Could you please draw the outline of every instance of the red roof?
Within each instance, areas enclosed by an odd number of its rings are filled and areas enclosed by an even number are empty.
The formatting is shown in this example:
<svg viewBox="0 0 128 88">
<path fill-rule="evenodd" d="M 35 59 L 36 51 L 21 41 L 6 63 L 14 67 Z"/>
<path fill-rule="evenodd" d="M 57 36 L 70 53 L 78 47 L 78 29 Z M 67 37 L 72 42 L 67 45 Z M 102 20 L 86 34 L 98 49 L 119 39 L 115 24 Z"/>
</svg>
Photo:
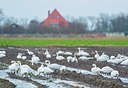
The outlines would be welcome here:
<svg viewBox="0 0 128 88">
<path fill-rule="evenodd" d="M 62 16 L 55 8 L 51 14 L 50 13 L 49 11 L 48 18 L 47 19 L 43 21 L 41 25 L 43 26 L 50 27 L 65 27 L 69 26 L 69 22 L 65 20 L 63 16 Z"/>
</svg>

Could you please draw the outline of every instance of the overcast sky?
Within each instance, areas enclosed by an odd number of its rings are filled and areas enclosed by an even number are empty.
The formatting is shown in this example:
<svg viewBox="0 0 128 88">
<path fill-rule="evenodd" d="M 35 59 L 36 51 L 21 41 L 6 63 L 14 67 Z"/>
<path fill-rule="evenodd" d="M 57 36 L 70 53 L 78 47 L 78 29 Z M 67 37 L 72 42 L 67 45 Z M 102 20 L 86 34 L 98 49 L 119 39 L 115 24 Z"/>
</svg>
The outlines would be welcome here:
<svg viewBox="0 0 128 88">
<path fill-rule="evenodd" d="M 52 11 L 55 7 L 63 16 L 72 16 L 76 17 L 83 16 L 97 16 L 101 13 L 106 13 L 111 15 L 112 14 L 117 14 L 121 12 L 126 13 L 128 13 L 128 0 L 0 0 L 0 8 L 2 8 L 6 16 L 12 16 L 19 19 L 22 18 L 29 18 L 29 19 L 37 17 L 37 18 L 41 19 L 45 19 L 47 16 L 47 11 L 50 10 Z"/>
</svg>

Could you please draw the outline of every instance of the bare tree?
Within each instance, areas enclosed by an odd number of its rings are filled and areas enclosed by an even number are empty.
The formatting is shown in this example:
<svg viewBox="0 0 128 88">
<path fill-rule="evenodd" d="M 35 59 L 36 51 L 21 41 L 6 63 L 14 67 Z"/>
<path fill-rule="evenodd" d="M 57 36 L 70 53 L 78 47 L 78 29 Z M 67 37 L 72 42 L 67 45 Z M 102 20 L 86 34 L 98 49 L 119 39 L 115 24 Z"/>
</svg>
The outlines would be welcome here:
<svg viewBox="0 0 128 88">
<path fill-rule="evenodd" d="M 128 31 L 128 15 L 124 14 L 125 13 L 120 13 L 120 14 L 115 16 L 115 15 L 112 16 L 110 21 L 111 23 L 111 31 L 114 32 L 124 32 Z"/>
<path fill-rule="evenodd" d="M 106 14 L 101 14 L 97 19 L 96 26 L 95 27 L 95 31 L 100 32 L 109 32 L 110 30 L 110 16 L 109 16 Z"/>
<path fill-rule="evenodd" d="M 0 9 L 0 34 L 3 34 L 3 28 L 2 28 L 4 17 L 3 9 Z"/>
<path fill-rule="evenodd" d="M 97 20 L 97 18 L 93 16 L 89 16 L 88 19 L 88 25 L 89 31 L 93 31 L 95 28 Z"/>
</svg>

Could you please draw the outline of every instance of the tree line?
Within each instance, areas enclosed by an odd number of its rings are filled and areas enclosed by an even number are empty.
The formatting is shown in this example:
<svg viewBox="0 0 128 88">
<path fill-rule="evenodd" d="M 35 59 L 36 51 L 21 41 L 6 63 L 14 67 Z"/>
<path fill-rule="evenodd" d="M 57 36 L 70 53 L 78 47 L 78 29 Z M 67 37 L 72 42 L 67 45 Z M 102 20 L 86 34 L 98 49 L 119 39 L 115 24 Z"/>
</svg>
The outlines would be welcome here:
<svg viewBox="0 0 128 88">
<path fill-rule="evenodd" d="M 77 19 L 72 17 L 68 17 L 68 20 L 70 20 L 70 26 L 61 28 L 56 28 L 50 27 L 52 28 L 44 27 L 40 26 L 41 22 L 40 22 L 36 19 L 34 19 L 29 22 L 28 21 L 27 19 L 22 19 L 19 21 L 13 17 L 6 17 L 4 14 L 2 9 L 0 9 L 0 34 L 79 34 L 92 33 L 96 33 L 113 32 L 127 32 L 128 30 L 128 14 L 121 13 L 114 15 L 108 16 L 110 15 L 105 14 L 101 14 L 97 17 L 92 16 L 86 17 L 81 17 L 77 18 Z"/>
</svg>

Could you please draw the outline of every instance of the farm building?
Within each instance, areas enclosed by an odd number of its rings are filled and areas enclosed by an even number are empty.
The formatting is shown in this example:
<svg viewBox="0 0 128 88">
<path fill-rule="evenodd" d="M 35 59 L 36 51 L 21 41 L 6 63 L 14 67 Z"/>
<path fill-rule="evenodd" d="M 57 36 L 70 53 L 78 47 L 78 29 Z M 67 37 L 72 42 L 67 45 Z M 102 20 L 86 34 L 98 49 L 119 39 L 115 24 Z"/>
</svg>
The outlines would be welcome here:
<svg viewBox="0 0 128 88">
<path fill-rule="evenodd" d="M 123 37 L 124 36 L 128 36 L 128 32 L 114 32 L 112 33 L 105 33 L 107 37 L 108 36 L 122 36 Z"/>
<path fill-rule="evenodd" d="M 65 27 L 69 26 L 69 22 L 66 20 L 65 19 L 57 10 L 58 9 L 54 9 L 52 13 L 51 14 L 49 10 L 48 13 L 48 18 L 45 19 L 47 20 L 44 20 L 41 24 L 41 26 L 50 27 L 54 27 L 58 28 L 61 27 Z"/>
</svg>

